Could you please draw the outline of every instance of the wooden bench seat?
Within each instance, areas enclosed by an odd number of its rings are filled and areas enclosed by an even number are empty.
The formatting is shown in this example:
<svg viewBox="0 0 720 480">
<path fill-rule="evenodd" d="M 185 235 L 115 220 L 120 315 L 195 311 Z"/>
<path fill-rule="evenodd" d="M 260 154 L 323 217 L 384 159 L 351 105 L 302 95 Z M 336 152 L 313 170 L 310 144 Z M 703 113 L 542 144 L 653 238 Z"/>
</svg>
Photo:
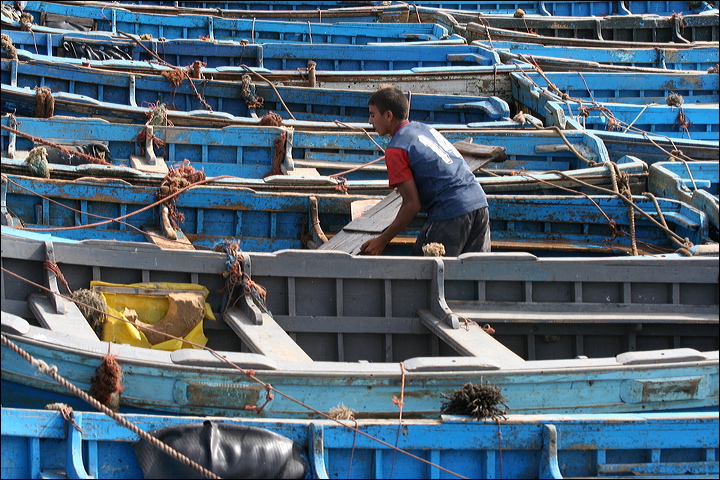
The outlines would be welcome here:
<svg viewBox="0 0 720 480">
<path fill-rule="evenodd" d="M 271 315 L 262 314 L 262 324 L 256 324 L 238 308 L 234 308 L 225 313 L 225 320 L 232 329 L 253 352 L 265 355 L 271 359 L 300 362 L 313 362 L 312 358 L 291 338 L 285 330 L 280 327 Z"/>
<path fill-rule="evenodd" d="M 436 335 L 456 351 L 463 356 L 475 357 L 505 366 L 523 363 L 523 359 L 483 330 L 478 324 L 471 322 L 456 329 L 440 319 L 427 310 L 419 310 L 418 314 L 421 322 Z"/>
<path fill-rule="evenodd" d="M 498 304 L 447 300 L 449 308 L 460 317 L 483 323 L 501 322 L 516 323 L 548 322 L 561 323 L 667 323 L 674 324 L 678 322 L 705 323 L 718 323 L 717 306 L 665 305 L 632 304 L 624 305 L 612 304 L 582 303 L 522 302 L 509 304 Z"/>
<path fill-rule="evenodd" d="M 56 313 L 54 308 L 49 299 L 43 294 L 37 293 L 29 294 L 28 301 L 31 310 L 35 315 L 39 323 L 44 327 L 52 331 L 81 339 L 98 341 L 99 339 L 92 327 L 89 324 L 80 310 L 74 302 L 63 298 L 59 299 L 64 305 L 65 313 Z"/>
</svg>

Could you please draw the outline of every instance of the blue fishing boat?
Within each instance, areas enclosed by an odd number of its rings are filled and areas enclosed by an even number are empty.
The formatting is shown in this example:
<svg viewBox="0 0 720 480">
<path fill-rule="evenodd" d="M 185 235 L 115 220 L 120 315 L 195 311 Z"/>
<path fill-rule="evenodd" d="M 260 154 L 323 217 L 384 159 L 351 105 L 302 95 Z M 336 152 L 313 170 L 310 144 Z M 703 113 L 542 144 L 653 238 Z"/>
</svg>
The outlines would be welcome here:
<svg viewBox="0 0 720 480">
<path fill-rule="evenodd" d="M 566 114 L 566 105 L 559 102 L 549 101 L 546 111 L 550 112 L 548 123 L 554 125 L 566 125 L 561 128 L 574 128 L 591 131 L 602 130 L 617 130 L 623 133 L 632 132 L 640 136 L 651 135 L 665 137 L 671 140 L 675 138 L 704 140 L 715 144 L 720 137 L 718 121 L 718 105 L 691 105 L 680 108 L 672 106 L 658 105 L 641 106 L 616 103 L 599 104 L 600 110 L 590 110 L 587 117 L 581 112 L 572 116 Z"/>
<path fill-rule="evenodd" d="M 649 14 L 633 15 L 616 15 L 600 17 L 557 17 L 525 16 L 518 17 L 488 15 L 468 20 L 458 32 L 469 42 L 477 40 L 526 41 L 533 43 L 564 45 L 591 45 L 613 47 L 663 46 L 661 44 L 690 46 L 698 42 L 716 42 L 719 37 L 720 27 L 717 8 L 700 14 L 662 16 Z M 459 23 L 463 21 L 456 16 Z"/>
<path fill-rule="evenodd" d="M 649 191 L 658 196 L 680 200 L 706 213 L 710 223 L 710 234 L 711 238 L 717 238 L 720 225 L 719 203 L 718 199 L 719 189 L 719 165 L 717 161 L 711 162 L 656 162 L 650 168 L 648 187 Z"/>
<path fill-rule="evenodd" d="M 89 238 L 142 242 L 149 241 L 173 248 L 207 248 L 224 239 L 237 239 L 244 250 L 269 252 L 287 248 L 316 247 L 351 223 L 352 203 L 364 200 L 380 200 L 382 196 L 333 193 L 288 192 L 283 189 L 264 192 L 233 185 L 200 185 L 174 193 L 173 201 L 164 200 L 163 186 L 130 185 L 126 182 L 91 178 L 70 181 L 6 174 L 3 180 L 3 222 L 78 240 Z M 539 195 L 489 195 L 493 249 L 503 251 L 522 251 L 544 256 L 559 256 L 582 253 L 590 256 L 662 254 L 709 243 L 708 222 L 705 214 L 681 202 L 640 196 L 624 199 L 610 195 L 576 196 Z M 424 220 L 420 214 L 390 246 L 389 254 L 407 254 Z M 371 221 L 367 230 L 357 229 L 365 235 L 375 236 L 381 230 Z"/>
<path fill-rule="evenodd" d="M 163 110 L 167 115 L 179 111 L 195 111 L 198 120 L 203 110 L 210 121 L 214 116 L 226 119 L 227 123 L 257 123 L 262 116 L 272 112 L 289 121 L 286 125 L 296 127 L 317 127 L 326 122 L 326 128 L 338 128 L 336 120 L 345 123 L 358 123 L 369 129 L 367 101 L 373 92 L 367 91 L 275 86 L 262 81 L 253 81 L 249 74 L 240 82 L 233 82 L 186 78 L 178 85 L 163 76 L 86 68 L 80 65 L 65 64 L 61 61 L 36 63 L 2 59 L 3 112 L 24 116 L 33 116 L 39 101 L 52 102 L 54 114 L 69 114 L 127 121 L 128 117 L 123 115 L 122 107 L 145 106 L 133 118 L 134 123 L 145 123 L 153 114 L 152 106 L 164 105 Z M 435 125 L 478 127 L 485 123 L 504 121 L 505 126 L 511 124 L 509 105 L 498 97 L 479 97 L 464 95 L 432 95 L 419 93 L 412 95 L 411 119 Z M 39 100 L 43 93 L 55 96 L 59 91 L 88 96 L 84 112 L 61 111 L 56 99 Z M 167 120 L 179 126 L 183 117 Z M 94 103 L 94 108 L 88 111 L 89 102 Z M 7 88 L 24 87 L 25 91 Z"/>
<path fill-rule="evenodd" d="M 596 16 L 642 14 L 670 15 L 674 13 L 679 14 L 694 14 L 715 9 L 708 1 L 689 2 L 676 0 L 654 1 L 592 1 L 577 2 L 562 0 L 499 2 L 488 0 L 456 0 L 447 2 L 435 2 L 425 1 L 416 6 L 423 8 L 432 8 L 448 11 L 475 12 L 485 14 L 513 14 L 520 8 L 527 15 L 562 16 Z M 272 2 L 250 1 L 229 2 L 225 1 L 174 1 L 172 7 L 167 7 L 167 2 L 140 0 L 121 0 L 112 2 L 130 10 L 142 10 L 159 7 L 202 10 L 206 14 L 221 11 L 223 15 L 232 15 L 247 10 L 260 14 L 278 11 L 294 11 L 298 13 L 319 10 L 324 14 L 337 10 L 347 10 L 408 6 L 405 2 L 387 2 L 369 1 L 365 2 L 307 1 L 282 1 Z M 101 5 L 110 2 L 83 2 Z"/>
<path fill-rule="evenodd" d="M 533 114 L 550 125 L 566 128 L 566 118 L 573 118 L 576 125 L 592 130 L 616 130 L 663 135 L 675 138 L 686 138 L 717 141 L 720 137 L 718 119 L 718 76 L 707 74 L 650 74 L 616 73 L 611 76 L 601 73 L 577 73 L 551 72 L 547 73 L 525 73 L 511 74 L 513 93 L 518 106 L 525 107 Z"/>
<path fill-rule="evenodd" d="M 315 420 L 311 421 L 290 421 L 135 415 L 121 415 L 124 425 L 101 413 L 73 412 L 72 422 L 57 411 L 2 408 L 3 472 L 3 478 L 30 478 L 59 473 L 72 477 L 119 478 L 148 478 L 148 473 L 167 473 L 178 468 L 198 475 L 190 466 L 180 466 L 175 459 L 150 449 L 147 432 L 182 435 L 189 446 L 202 430 L 212 430 L 220 442 L 236 440 L 240 435 L 257 435 L 258 443 L 244 442 L 243 446 L 259 448 L 256 455 L 245 451 L 236 461 L 210 465 L 200 459 L 206 448 L 182 446 L 163 436 L 164 443 L 216 474 L 226 477 L 241 467 L 244 473 L 269 474 L 273 468 L 297 473 L 305 478 L 338 478 L 350 475 L 366 478 L 427 478 L 435 474 L 471 478 L 533 478 L 600 477 L 605 471 L 621 471 L 641 474 L 649 471 L 673 479 L 678 468 L 708 478 L 718 473 L 718 460 L 692 457 L 688 452 L 701 450 L 709 453 L 717 448 L 718 413 L 658 413 L 599 415 L 511 415 L 493 422 L 477 422 L 461 416 L 445 416 L 439 421 L 405 420 L 401 422 Z M 649 450 L 659 452 L 661 458 L 673 458 L 673 462 L 647 460 L 639 463 L 614 457 L 618 451 L 639 456 Z M 269 452 L 284 453 L 274 465 L 263 467 L 260 459 Z M 32 453 L 31 442 L 39 443 L 39 458 Z M 603 458 L 599 461 L 578 462 L 576 457 Z M 296 445 L 300 454 L 294 459 L 291 447 Z M 405 433 L 396 441 L 398 424 Z M 149 467 L 151 460 L 164 467 Z M 131 431 L 128 423 L 140 431 Z M 142 447 L 133 447 L 140 440 Z"/>
<path fill-rule="evenodd" d="M 131 12 L 111 4 L 104 6 L 94 6 L 75 3 L 65 4 L 37 1 L 28 1 L 23 4 L 22 13 L 32 15 L 32 31 L 60 32 L 69 30 L 110 32 L 114 34 L 121 32 L 136 35 L 148 35 L 154 38 L 206 38 L 210 40 L 246 40 L 251 43 L 298 42 L 309 44 L 342 44 L 363 45 L 372 43 L 403 42 L 447 41 L 452 43 L 465 42 L 461 37 L 436 24 L 339 22 L 334 24 L 265 20 L 199 15 L 167 15 Z M 21 21 L 9 19 L 4 23 L 8 26 L 23 29 Z"/>
<path fill-rule="evenodd" d="M 536 1 L 502 2 L 475 0 L 455 0 L 436 2 L 422 2 L 422 6 L 429 8 L 440 8 L 446 10 L 459 10 L 463 12 L 479 13 L 484 15 L 515 14 L 519 8 L 523 15 L 557 16 L 564 17 L 603 17 L 615 15 L 632 15 L 651 14 L 667 16 L 674 14 L 681 14 L 686 15 L 718 10 L 707 1 L 691 2 L 673 0 L 667 1 L 585 1 L 581 2 L 565 1 Z"/>
<path fill-rule="evenodd" d="M 177 168 L 186 163 L 212 177 L 223 177 L 217 181 L 264 191 L 277 189 L 333 192 L 347 188 L 350 193 L 388 193 L 387 172 L 383 158 L 383 149 L 389 140 L 372 133 L 348 129 L 342 131 L 302 130 L 283 127 L 231 126 L 220 129 L 149 125 L 118 124 L 90 118 L 56 117 L 45 119 L 6 116 L 2 118 L 3 172 L 63 179 L 70 179 L 94 174 L 108 178 L 115 177 L 136 184 L 159 185 L 171 167 Z M 646 191 L 647 165 L 637 158 L 626 156 L 611 162 L 602 142 L 592 134 L 576 131 L 559 134 L 552 130 L 520 130 L 443 129 L 441 133 L 459 149 L 488 193 L 504 194 L 537 192 L 566 194 L 568 188 L 597 194 L 589 185 L 614 189 L 613 175 L 622 175 L 633 194 Z M 48 141 L 44 146 L 53 149 L 68 145 L 87 150 L 97 146 L 106 151 L 105 159 L 58 159 L 53 162 L 50 155 L 46 173 L 42 168 L 30 170 L 28 160 L 32 149 L 42 145 L 41 137 Z"/>
<path fill-rule="evenodd" d="M 110 382 L 121 412 L 268 418 L 313 418 L 344 405 L 358 419 L 397 418 L 399 397 L 404 419 L 440 417 L 442 399 L 468 383 L 480 382 L 500 389 L 512 414 L 632 413 L 679 410 L 716 411 L 718 407 L 718 258 L 675 255 L 626 258 L 541 258 L 521 253 L 468 254 L 461 257 L 363 257 L 339 252 L 290 250 L 273 253 L 242 252 L 223 242 L 213 251 L 176 251 L 141 243 L 94 241 L 73 242 L 48 235 L 32 235 L 2 227 L 2 335 L 36 361 L 42 361 L 80 390 L 88 391 L 96 369 L 110 352 L 122 370 L 120 385 Z M 43 408 L 47 402 L 63 402 L 80 411 L 89 407 L 48 376 L 39 374 L 27 359 L 2 342 L 2 407 Z M 205 298 L 191 333 L 157 343 L 149 333 L 154 329 L 136 321 L 133 326 L 123 321 L 136 313 L 138 320 L 153 325 L 170 314 L 170 303 L 180 301 L 182 293 Z M 103 297 L 110 315 L 98 326 L 100 338 L 74 301 L 57 294 L 87 289 Z M 490 328 L 505 334 L 505 323 L 524 323 L 517 316 L 527 315 L 527 330 L 506 346 L 493 336 Z M 235 280 L 226 273 L 239 268 L 245 287 L 232 288 Z M 186 339 L 195 347 L 178 349 Z"/>
<path fill-rule="evenodd" d="M 493 27 L 472 21 L 459 30 L 468 43 L 474 44 L 479 41 L 525 42 L 546 45 L 598 48 L 659 48 L 666 49 L 681 48 L 711 47 L 717 44 L 712 39 L 713 31 L 702 37 L 708 37 L 712 40 L 687 41 L 684 37 L 680 39 L 677 33 L 673 35 L 679 39 L 675 41 L 667 39 L 662 35 L 658 36 L 651 28 L 649 32 L 635 34 L 631 28 L 625 35 L 631 39 L 599 39 L 590 34 L 577 38 L 573 36 L 573 32 L 567 32 L 565 36 L 553 36 L 551 32 L 547 32 L 543 35 L 525 31 Z M 640 30 L 647 25 L 647 21 L 643 18 L 635 22 Z M 649 22 L 657 21 L 656 19 L 661 17 L 649 18 Z M 632 40 L 633 36 L 639 37 L 639 40 Z M 714 20 L 716 26 L 717 22 L 717 16 Z M 699 23 L 709 21 L 705 19 Z M 562 21 L 557 24 L 562 26 Z M 679 22 L 676 28 L 680 28 Z M 673 21 L 668 18 L 667 22 Z"/>
<path fill-rule="evenodd" d="M 680 96 L 674 106 L 687 107 L 694 104 L 716 104 L 719 98 L 718 93 L 720 82 L 717 75 L 685 72 L 669 72 L 661 74 L 639 74 L 631 73 L 625 74 L 617 73 L 610 76 L 604 73 L 560 72 L 541 73 L 537 72 L 519 72 L 512 75 L 514 90 L 517 100 L 532 109 L 540 111 L 544 108 L 542 100 L 549 99 L 557 101 L 582 102 L 589 104 L 593 102 L 604 103 L 620 103 L 636 105 L 659 104 L 665 105 L 670 103 L 668 97 L 673 93 Z M 543 97 L 532 104 L 529 99 L 530 95 Z"/>
<path fill-rule="evenodd" d="M 700 161 L 712 161 L 720 158 L 720 141 L 700 140 L 675 138 L 661 135 L 653 135 L 646 133 L 635 133 L 616 131 L 593 130 L 592 134 L 601 139 L 607 149 L 611 159 L 615 160 L 627 155 L 635 156 L 649 165 L 659 162 L 667 161 L 675 156 L 689 162 Z M 572 124 L 574 120 L 567 121 Z M 576 128 L 581 128 L 578 123 Z"/>
<path fill-rule="evenodd" d="M 240 84 L 244 75 L 251 74 L 254 80 L 270 81 L 288 86 L 305 86 L 350 89 L 375 90 L 380 84 L 389 83 L 413 92 L 484 96 L 490 93 L 506 100 L 512 98 L 508 73 L 517 70 L 534 71 L 532 65 L 519 63 L 503 64 L 496 52 L 480 46 L 454 45 L 448 49 L 427 45 L 349 45 L 315 44 L 310 48 L 303 44 L 291 43 L 276 43 L 257 45 L 244 45 L 234 42 L 217 44 L 201 40 L 189 40 L 145 41 L 153 55 L 141 48 L 125 51 L 131 48 L 132 40 L 98 39 L 96 34 L 85 36 L 78 33 L 61 36 L 37 33 L 33 35 L 22 32 L 7 32 L 19 58 L 35 63 L 46 61 L 54 64 L 59 60 L 64 63 L 89 66 L 95 69 L 109 69 L 164 75 L 180 84 L 185 76 L 184 69 L 188 68 L 188 75 L 206 79 L 231 80 Z M 84 58 L 59 57 L 58 48 L 70 42 L 76 44 L 74 55 Z M 132 58 L 136 51 L 139 60 L 107 59 L 107 54 L 102 52 L 112 52 Z M 202 63 L 216 64 L 212 68 Z M 157 61 L 156 56 L 168 60 Z M 15 55 L 5 53 L 10 59 Z"/>
<path fill-rule="evenodd" d="M 97 2 L 85 1 L 83 5 L 102 7 L 120 8 L 134 12 L 170 15 L 185 15 L 218 16 L 226 18 L 243 18 L 280 21 L 324 23 L 328 24 L 341 22 L 370 23 L 437 23 L 452 31 L 453 24 L 458 24 L 450 14 L 455 12 L 445 9 L 430 8 L 405 3 L 375 2 L 333 2 L 321 3 L 308 2 L 298 5 L 290 5 L 286 2 L 262 2 L 252 3 L 224 2 L 207 2 L 192 4 L 160 2 L 154 4 L 142 3 Z M 55 2 L 70 4 L 78 2 Z"/>
<path fill-rule="evenodd" d="M 179 8 L 205 8 L 213 10 L 260 10 L 264 11 L 285 10 L 295 10 L 299 11 L 310 10 L 325 10 L 335 8 L 341 5 L 347 8 L 354 8 L 368 6 L 375 6 L 385 2 L 366 0 L 343 0 L 339 2 L 335 0 L 280 0 L 271 2 L 259 0 L 222 1 L 193 1 L 181 0 L 171 2 Z M 134 6 L 164 6 L 169 2 L 158 0 L 121 0 L 111 2 L 131 9 Z M 101 3 L 99 2 L 82 2 L 86 3 Z"/>
<path fill-rule="evenodd" d="M 703 212 L 697 217 L 703 231 L 698 242 L 693 242 L 690 238 L 679 235 L 674 234 L 661 225 L 666 218 L 685 216 L 687 205 L 647 194 L 622 200 L 612 196 L 585 196 L 515 195 L 510 197 L 488 196 L 489 209 L 492 213 L 490 221 L 494 251 L 523 251 L 545 256 L 584 255 L 626 254 L 631 255 L 662 254 L 661 244 L 667 242 L 677 245 L 676 251 L 683 251 L 690 255 L 707 253 L 716 254 L 718 244 L 709 238 L 707 230 L 708 220 Z M 337 250 L 352 254 L 361 254 L 361 244 L 376 236 L 389 226 L 400 208 L 403 199 L 395 191 L 361 216 L 344 227 L 342 231 L 320 246 L 320 250 Z M 594 223 L 601 224 L 608 221 L 621 229 L 614 238 L 597 238 Z M 624 221 L 622 212 L 626 209 L 632 210 Z M 695 254 L 685 248 L 698 248 Z M 643 216 L 642 220 L 636 217 L 635 210 Z M 657 226 L 662 232 L 653 232 Z M 614 223 L 616 217 L 620 223 Z"/>
<path fill-rule="evenodd" d="M 248 117 L 203 109 L 191 110 L 173 110 L 161 102 L 145 106 L 100 101 L 90 96 L 56 91 L 39 90 L 2 84 L 2 95 L 0 107 L 4 113 L 34 117 L 36 109 L 28 107 L 37 105 L 40 98 L 51 99 L 53 116 L 66 116 L 82 118 L 92 117 L 115 123 L 143 124 L 154 118 L 168 124 L 177 126 L 220 127 L 235 125 L 252 125 L 259 126 L 268 123 L 305 130 L 344 130 L 350 128 L 372 129 L 367 120 L 367 114 L 363 115 L 360 108 L 347 108 L 344 98 L 347 92 L 348 105 L 353 100 L 366 100 L 373 92 L 332 89 L 313 89 L 305 87 L 276 87 L 279 93 L 288 93 L 287 97 L 277 97 L 274 89 L 269 89 L 272 94 L 262 105 L 251 108 Z M 427 94 L 412 94 L 413 107 L 409 118 L 430 124 L 439 129 L 489 128 L 502 129 L 523 128 L 521 123 L 498 115 L 507 114 L 508 104 L 498 97 L 465 97 L 469 102 L 457 103 L 458 96 Z M 302 111 L 298 105 L 288 105 L 289 97 L 297 100 L 302 97 L 311 102 L 322 101 L 309 108 L 304 103 Z M 281 111 L 271 108 L 273 97 L 277 98 Z M 438 109 L 422 111 L 421 103 L 428 107 L 435 105 Z M 474 119 L 486 121 L 464 123 Z M 288 110 L 279 103 L 282 98 Z M 313 120 L 297 119 L 298 117 L 317 119 Z M 326 103 L 333 99 L 339 100 L 331 104 Z M 463 123 L 447 122 L 451 120 Z"/>
<path fill-rule="evenodd" d="M 674 73 L 666 70 L 694 70 L 706 72 L 718 64 L 718 45 L 698 46 L 687 48 L 655 48 L 645 47 L 611 48 L 549 45 L 512 41 L 476 41 L 472 43 L 496 50 L 503 62 L 520 61 L 539 66 L 543 71 L 638 72 L 649 69 L 660 69 L 662 70 L 650 70 L 655 73 Z"/>
<path fill-rule="evenodd" d="M 524 173 L 535 174 L 560 171 L 571 175 L 580 174 L 588 168 L 610 168 L 610 160 L 604 145 L 598 138 L 585 132 L 573 131 L 560 133 L 552 129 L 540 130 L 534 128 L 516 129 L 503 130 L 459 129 L 441 129 L 442 134 L 462 152 L 484 187 L 492 183 L 491 177 L 498 181 L 497 176 L 518 176 Z M 293 133 L 292 161 L 294 166 L 317 169 L 321 174 L 336 176 L 340 175 L 349 180 L 373 179 L 381 181 L 387 181 L 386 169 L 382 160 L 373 165 L 365 165 L 369 159 L 382 158 L 383 150 L 377 146 L 384 147 L 390 139 L 377 136 L 370 137 L 360 132 L 330 132 L 323 134 L 317 132 L 297 130 Z M 475 145 L 486 148 L 499 147 L 504 150 L 502 157 L 478 166 L 469 160 L 475 155 L 471 148 Z M 614 162 L 633 177 L 639 173 L 637 159 L 625 158 Z M 630 179 L 631 184 L 643 183 L 641 178 Z M 607 177 L 602 184 L 609 187 L 613 181 Z M 506 178 L 501 183 L 508 185 L 515 182 Z M 510 190 L 494 190 L 490 188 L 493 193 L 510 192 Z M 526 183 L 528 178 L 521 181 L 518 177 L 517 182 Z M 522 193 L 522 188 L 512 193 Z M 537 184 L 534 188 L 543 188 Z"/>
</svg>

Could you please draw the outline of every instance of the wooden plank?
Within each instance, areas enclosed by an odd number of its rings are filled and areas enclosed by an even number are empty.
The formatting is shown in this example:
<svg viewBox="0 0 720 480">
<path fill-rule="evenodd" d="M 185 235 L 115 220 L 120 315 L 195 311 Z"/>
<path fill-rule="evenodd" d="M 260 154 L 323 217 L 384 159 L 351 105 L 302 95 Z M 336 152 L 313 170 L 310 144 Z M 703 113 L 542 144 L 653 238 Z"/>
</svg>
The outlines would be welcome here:
<svg viewBox="0 0 720 480">
<path fill-rule="evenodd" d="M 360 253 L 360 246 L 366 241 L 378 235 L 388 227 L 395 217 L 402 203 L 402 197 L 396 192 L 392 192 L 362 215 L 345 226 L 343 230 L 319 247 L 320 250 L 333 250 L 346 252 L 353 255 Z"/>
<path fill-rule="evenodd" d="M 176 229 L 177 240 L 173 240 L 165 237 L 158 229 L 152 228 L 146 228 L 144 235 L 147 241 L 164 249 L 196 250 L 194 246 L 186 236 L 180 231 Z"/>
<path fill-rule="evenodd" d="M 472 141 L 472 137 L 468 138 L 470 139 L 458 141 L 453 144 L 458 151 L 465 157 L 466 156 L 483 158 L 487 158 L 493 161 L 499 162 L 507 159 L 506 148 L 499 146 L 493 146 L 481 144 L 477 144 Z"/>
<path fill-rule="evenodd" d="M 159 296 L 166 296 L 172 293 L 203 293 L 203 290 L 183 289 L 161 289 L 118 286 L 99 286 L 97 285 L 92 287 L 92 292 L 103 293 L 130 294 L 136 295 Z"/>
<path fill-rule="evenodd" d="M 716 307 L 714 312 L 710 307 L 704 311 L 688 311 L 687 306 L 676 309 L 660 304 L 653 306 L 648 304 L 636 305 L 631 304 L 620 307 L 616 304 L 599 304 L 566 302 L 556 303 L 518 303 L 511 306 L 495 305 L 483 303 L 447 300 L 449 307 L 460 316 L 482 323 L 490 322 L 501 323 L 592 323 L 651 323 L 655 324 L 698 323 L 713 324 L 717 325 L 718 321 Z"/>
<path fill-rule="evenodd" d="M 393 191 L 359 217 L 351 222 L 342 229 L 345 231 L 350 231 L 379 234 L 387 228 L 394 219 L 402 204 L 402 198 L 397 191 Z"/>
<path fill-rule="evenodd" d="M 254 353 L 258 353 L 277 360 L 301 362 L 313 362 L 312 358 L 280 327 L 271 315 L 262 314 L 263 324 L 257 325 L 238 308 L 229 309 L 224 316 L 225 321 L 240 337 Z"/>
<path fill-rule="evenodd" d="M 28 302 L 39 323 L 44 327 L 50 330 L 61 333 L 68 336 L 97 342 L 99 339 L 92 327 L 89 324 L 82 313 L 74 302 L 61 298 L 60 301 L 64 302 L 65 313 L 60 314 L 56 313 L 49 300 L 44 294 L 37 293 L 29 294 Z"/>
<path fill-rule="evenodd" d="M 436 335 L 461 355 L 489 360 L 504 366 L 515 365 L 525 362 L 522 358 L 503 345 L 483 330 L 477 323 L 469 322 L 456 329 L 452 327 L 427 310 L 419 310 L 418 314 L 421 322 Z"/>
</svg>

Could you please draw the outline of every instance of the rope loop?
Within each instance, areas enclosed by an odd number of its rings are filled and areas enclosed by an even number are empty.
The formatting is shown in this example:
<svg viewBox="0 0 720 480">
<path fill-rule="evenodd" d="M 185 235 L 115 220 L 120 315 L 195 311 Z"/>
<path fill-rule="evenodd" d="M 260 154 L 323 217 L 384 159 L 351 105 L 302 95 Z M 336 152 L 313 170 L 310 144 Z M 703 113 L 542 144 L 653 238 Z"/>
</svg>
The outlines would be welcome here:
<svg viewBox="0 0 720 480">
<path fill-rule="evenodd" d="M 73 293 L 69 286 L 69 285 L 61 271 L 57 263 L 45 260 L 43 264 L 44 268 L 52 272 L 63 284 L 66 288 L 68 292 L 72 295 Z"/>
<path fill-rule="evenodd" d="M 265 312 L 271 315 L 270 311 L 266 305 L 267 292 L 265 288 L 252 280 L 249 275 L 245 272 L 243 267 L 245 259 L 240 248 L 238 240 L 224 240 L 214 245 L 213 250 L 217 252 L 225 252 L 229 258 L 226 261 L 227 271 L 222 273 L 223 276 L 226 280 L 226 286 L 220 291 L 224 293 L 221 310 L 223 314 L 236 303 L 239 299 L 232 300 L 234 291 L 237 286 L 242 286 L 242 295 L 250 295 L 258 306 Z"/>
<path fill-rule="evenodd" d="M 249 109 L 260 108 L 264 103 L 264 98 L 256 95 L 255 90 L 255 84 L 253 83 L 249 74 L 244 74 L 242 77 L 241 90 L 240 94 L 241 98 L 246 104 Z"/>
</svg>

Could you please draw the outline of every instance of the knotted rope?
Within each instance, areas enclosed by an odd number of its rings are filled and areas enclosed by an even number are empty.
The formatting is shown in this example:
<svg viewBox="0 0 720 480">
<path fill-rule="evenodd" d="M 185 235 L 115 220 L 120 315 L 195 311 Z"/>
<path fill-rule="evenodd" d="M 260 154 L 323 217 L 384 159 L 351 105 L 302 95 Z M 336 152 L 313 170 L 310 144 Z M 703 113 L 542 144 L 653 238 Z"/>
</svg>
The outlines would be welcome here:
<svg viewBox="0 0 720 480">
<path fill-rule="evenodd" d="M 10 58 L 14 60 L 18 59 L 17 50 L 14 46 L 11 39 L 8 35 L 3 33 L 1 36 L 0 45 L 3 49 L 4 48 Z"/>
<path fill-rule="evenodd" d="M 228 271 L 221 273 L 226 280 L 226 284 L 220 292 L 224 294 L 221 307 L 221 311 L 224 315 L 228 309 L 234 307 L 240 297 L 239 295 L 233 302 L 233 297 L 235 290 L 238 286 L 242 287 L 242 295 L 251 295 L 257 305 L 270 315 L 271 313 L 266 305 L 266 296 L 267 292 L 265 288 L 253 281 L 245 271 L 243 266 L 245 260 L 237 240 L 224 240 L 214 245 L 213 250 L 219 252 L 225 252 L 228 257 L 226 263 Z"/>
<path fill-rule="evenodd" d="M 255 92 L 255 84 L 253 83 L 249 74 L 245 74 L 242 76 L 241 87 L 241 98 L 246 104 L 249 109 L 260 108 L 264 102 L 264 98 L 256 95 Z"/>
<path fill-rule="evenodd" d="M 35 118 L 51 118 L 54 114 L 54 98 L 50 88 L 46 86 L 35 87 L 36 93 L 36 97 Z"/>
<path fill-rule="evenodd" d="M 171 196 L 171 198 L 164 202 L 169 211 L 169 217 L 173 228 L 177 229 L 180 223 L 184 222 L 184 214 L 176 209 L 177 195 L 174 194 L 196 183 L 204 181 L 206 177 L 203 171 L 199 171 L 195 170 L 186 158 L 179 167 L 170 167 L 160 186 L 156 195 L 159 201 Z"/>
<path fill-rule="evenodd" d="M 287 132 L 282 132 L 274 141 L 274 145 L 273 166 L 271 170 L 265 174 L 262 178 L 275 175 L 281 175 L 282 171 L 281 167 L 283 163 L 286 153 Z"/>
</svg>

